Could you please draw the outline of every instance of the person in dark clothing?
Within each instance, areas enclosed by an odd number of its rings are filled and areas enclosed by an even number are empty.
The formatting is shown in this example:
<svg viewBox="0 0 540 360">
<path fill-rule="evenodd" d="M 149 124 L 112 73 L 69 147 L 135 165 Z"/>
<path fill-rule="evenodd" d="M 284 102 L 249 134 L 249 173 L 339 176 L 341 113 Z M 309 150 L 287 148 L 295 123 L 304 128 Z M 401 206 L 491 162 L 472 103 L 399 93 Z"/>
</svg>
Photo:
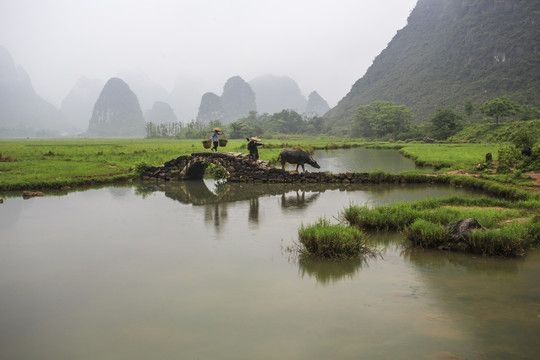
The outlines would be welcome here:
<svg viewBox="0 0 540 360">
<path fill-rule="evenodd" d="M 223 134 L 223 133 L 220 128 L 214 128 L 214 132 L 211 137 L 212 143 L 213 141 L 213 146 L 211 150 L 217 152 L 218 144 L 218 136 Z"/>
<path fill-rule="evenodd" d="M 257 161 L 259 158 L 258 150 L 258 146 L 264 146 L 262 145 L 264 144 L 260 143 L 261 139 L 257 137 L 253 137 L 249 138 L 245 138 L 249 141 L 247 147 L 249 151 L 249 158 L 253 161 Z"/>
</svg>

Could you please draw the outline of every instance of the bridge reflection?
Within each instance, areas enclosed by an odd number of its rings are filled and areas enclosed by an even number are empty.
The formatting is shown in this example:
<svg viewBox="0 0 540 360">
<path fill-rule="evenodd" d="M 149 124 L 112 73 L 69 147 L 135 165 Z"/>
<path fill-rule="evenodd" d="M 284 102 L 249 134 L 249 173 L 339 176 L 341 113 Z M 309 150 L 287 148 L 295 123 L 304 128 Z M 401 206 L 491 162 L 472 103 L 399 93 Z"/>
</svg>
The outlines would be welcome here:
<svg viewBox="0 0 540 360">
<path fill-rule="evenodd" d="M 342 186 L 337 185 L 333 187 L 326 184 L 294 184 L 288 183 L 280 184 L 270 183 L 266 184 L 215 182 L 209 182 L 211 190 L 203 180 L 191 180 L 178 182 L 140 183 L 136 185 L 135 193 L 140 196 L 145 197 L 154 192 L 163 192 L 165 196 L 184 204 L 191 204 L 197 206 L 205 206 L 205 220 L 217 227 L 227 216 L 227 204 L 240 201 L 249 201 L 248 221 L 257 225 L 259 221 L 259 197 L 279 196 L 280 207 L 285 211 L 295 211 L 305 209 L 318 198 L 321 193 L 330 189 L 337 189 Z"/>
<path fill-rule="evenodd" d="M 144 197 L 154 192 L 164 192 L 165 196 L 185 204 L 202 205 L 215 204 L 240 201 L 253 200 L 261 197 L 282 195 L 281 207 L 286 208 L 304 208 L 317 198 L 318 194 L 330 190 L 340 189 L 345 187 L 337 184 L 333 187 L 328 184 L 303 184 L 285 183 L 281 184 L 271 183 L 240 183 L 216 182 L 212 192 L 207 186 L 203 180 L 191 180 L 190 181 L 174 182 L 162 182 L 140 183 L 136 185 L 136 194 Z M 289 195 L 292 191 L 293 195 Z"/>
</svg>

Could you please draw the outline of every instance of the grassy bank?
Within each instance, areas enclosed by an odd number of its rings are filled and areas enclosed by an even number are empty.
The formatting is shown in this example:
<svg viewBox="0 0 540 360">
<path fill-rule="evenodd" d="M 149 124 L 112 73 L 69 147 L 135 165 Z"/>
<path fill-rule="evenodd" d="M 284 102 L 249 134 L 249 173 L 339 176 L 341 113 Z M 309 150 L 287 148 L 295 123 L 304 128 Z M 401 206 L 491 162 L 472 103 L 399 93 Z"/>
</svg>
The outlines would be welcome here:
<svg viewBox="0 0 540 360">
<path fill-rule="evenodd" d="M 196 152 L 209 151 L 202 146 L 201 140 L 149 139 L 24 139 L 20 140 L 0 140 L 0 190 L 38 189 L 112 182 L 130 179 L 134 176 L 134 170 L 138 164 L 158 166 L 171 159 Z M 366 142 L 353 139 L 326 137 L 306 137 L 290 136 L 277 139 L 262 139 L 266 147 L 259 148 L 260 159 L 275 163 L 282 148 L 300 147 L 309 150 L 318 150 L 357 147 L 399 149 L 403 154 L 412 158 L 419 164 L 452 169 L 470 169 L 483 161 L 487 152 L 491 152 L 496 159 L 498 144 L 429 144 Z M 401 181 L 412 182 L 428 182 L 426 175 L 408 174 L 405 180 L 403 175 L 395 179 L 390 179 L 393 175 L 375 171 L 370 177 L 375 182 Z M 228 146 L 220 148 L 220 151 L 247 152 L 245 139 L 229 140 Z M 442 178 L 436 181 L 454 183 L 467 181 L 448 178 Z M 471 179 L 470 186 L 484 188 L 485 184 L 473 184 Z"/>
<path fill-rule="evenodd" d="M 438 170 L 449 171 L 447 170 L 469 169 L 473 169 L 476 165 L 485 161 L 485 155 L 490 152 L 496 162 L 499 149 L 507 144 L 501 143 L 490 143 L 470 144 L 466 143 L 456 144 L 429 144 L 419 143 L 417 144 L 407 144 L 400 149 L 400 153 L 414 160 L 417 165 L 422 166 L 431 166 Z"/>
</svg>

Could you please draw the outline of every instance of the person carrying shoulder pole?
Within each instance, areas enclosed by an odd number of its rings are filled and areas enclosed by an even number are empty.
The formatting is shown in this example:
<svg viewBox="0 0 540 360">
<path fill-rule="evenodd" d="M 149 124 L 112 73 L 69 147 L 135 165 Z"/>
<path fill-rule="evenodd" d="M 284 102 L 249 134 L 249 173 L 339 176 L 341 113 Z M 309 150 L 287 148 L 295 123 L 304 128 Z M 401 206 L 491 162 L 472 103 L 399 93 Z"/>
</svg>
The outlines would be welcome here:
<svg viewBox="0 0 540 360">
<path fill-rule="evenodd" d="M 214 131 L 212 135 L 211 134 L 211 139 L 213 143 L 213 146 L 211 150 L 217 152 L 218 144 L 218 136 L 223 134 L 224 132 L 219 128 L 217 127 L 213 129 Z"/>
</svg>

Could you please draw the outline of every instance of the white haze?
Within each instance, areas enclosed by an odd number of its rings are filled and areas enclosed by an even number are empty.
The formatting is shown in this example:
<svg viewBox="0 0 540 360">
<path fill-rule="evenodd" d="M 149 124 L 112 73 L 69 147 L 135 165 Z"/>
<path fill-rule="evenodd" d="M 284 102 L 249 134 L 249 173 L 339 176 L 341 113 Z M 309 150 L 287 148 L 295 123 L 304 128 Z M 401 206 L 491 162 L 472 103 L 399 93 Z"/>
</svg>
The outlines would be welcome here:
<svg viewBox="0 0 540 360">
<path fill-rule="evenodd" d="M 0 0 L 0 42 L 11 54 L 15 62 L 26 70 L 39 94 L 57 106 L 82 76 L 104 80 L 128 72 L 142 72 L 169 91 L 177 78 L 194 80 L 207 84 L 208 90 L 220 95 L 225 81 L 232 76 L 239 75 L 246 81 L 265 74 L 291 77 L 298 83 L 305 96 L 315 89 L 333 107 L 348 92 L 355 81 L 361 78 L 374 59 L 386 46 L 398 30 L 404 27 L 416 0 L 92 0 Z"/>
</svg>

